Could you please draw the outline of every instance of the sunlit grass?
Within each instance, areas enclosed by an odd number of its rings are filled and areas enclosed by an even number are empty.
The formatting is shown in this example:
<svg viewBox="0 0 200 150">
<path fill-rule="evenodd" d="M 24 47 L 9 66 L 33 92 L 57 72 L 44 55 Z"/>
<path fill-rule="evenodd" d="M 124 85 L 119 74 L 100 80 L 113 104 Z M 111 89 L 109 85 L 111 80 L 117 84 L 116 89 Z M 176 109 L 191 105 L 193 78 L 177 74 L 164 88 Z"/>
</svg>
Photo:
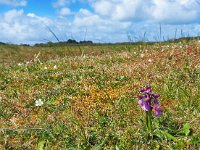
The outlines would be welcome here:
<svg viewBox="0 0 200 150">
<path fill-rule="evenodd" d="M 0 66 L 0 148 L 11 149 L 35 149 L 39 147 L 46 149 L 114 149 L 122 149 L 198 149 L 200 141 L 199 133 L 200 115 L 200 92 L 200 56 L 199 43 L 195 42 L 187 43 L 158 43 L 150 45 L 146 44 L 142 45 L 96 46 L 72 47 L 13 47 L 6 50 L 6 47 L 1 48 L 5 50 L 0 52 L 0 57 L 4 59 Z M 164 109 L 163 116 L 158 119 L 159 124 L 164 128 L 179 131 L 186 123 L 190 123 L 191 129 L 190 134 L 186 136 L 181 134 L 179 141 L 175 141 L 164 138 L 153 138 L 148 139 L 144 127 L 144 112 L 139 108 L 137 96 L 139 93 L 138 89 L 147 85 L 151 85 L 155 93 L 160 93 L 160 103 Z"/>
</svg>

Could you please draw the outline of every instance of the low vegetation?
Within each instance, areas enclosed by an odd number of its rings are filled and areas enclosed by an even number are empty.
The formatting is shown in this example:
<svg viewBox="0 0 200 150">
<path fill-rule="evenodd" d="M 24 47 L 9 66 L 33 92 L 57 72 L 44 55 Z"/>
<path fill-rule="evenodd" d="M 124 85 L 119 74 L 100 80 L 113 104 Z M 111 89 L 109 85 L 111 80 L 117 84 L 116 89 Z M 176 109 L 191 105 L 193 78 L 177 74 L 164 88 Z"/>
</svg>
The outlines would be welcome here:
<svg viewBox="0 0 200 150">
<path fill-rule="evenodd" d="M 150 43 L 103 45 L 79 45 L 21 46 L 2 44 L 0 46 L 0 149 L 36 149 L 40 150 L 59 149 L 128 149 L 147 149 L 152 150 L 167 149 L 187 149 L 194 150 L 200 148 L 200 91 L 200 43 L 196 40 L 187 41 L 159 43 Z M 145 112 L 138 103 L 139 88 L 147 86 L 145 85 L 150 85 L 155 93 L 159 93 L 159 104 L 162 109 L 162 114 L 158 117 L 153 117 L 152 123 L 154 128 L 153 134 L 149 134 L 145 126 Z M 156 129 L 162 129 L 162 133 L 158 134 L 161 130 Z"/>
</svg>

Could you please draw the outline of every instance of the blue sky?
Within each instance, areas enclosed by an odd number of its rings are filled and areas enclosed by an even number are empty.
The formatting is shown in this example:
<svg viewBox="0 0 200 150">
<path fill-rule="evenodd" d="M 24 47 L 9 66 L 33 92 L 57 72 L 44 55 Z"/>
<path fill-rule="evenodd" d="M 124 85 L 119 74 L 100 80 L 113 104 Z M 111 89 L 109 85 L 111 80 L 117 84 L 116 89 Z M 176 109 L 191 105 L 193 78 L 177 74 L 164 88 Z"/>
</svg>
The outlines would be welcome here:
<svg viewBox="0 0 200 150">
<path fill-rule="evenodd" d="M 14 43 L 18 44 L 23 43 L 31 44 L 52 41 L 56 41 L 55 37 L 48 31 L 48 27 L 56 34 L 61 41 L 72 38 L 78 41 L 83 40 L 91 40 L 95 42 L 125 42 L 130 40 L 136 41 L 145 39 L 147 41 L 157 41 L 161 39 L 168 39 L 183 36 L 196 36 L 200 35 L 200 0 L 40 0 L 0 0 L 0 41 L 3 42 Z M 161 38 L 160 35 L 160 25 L 161 27 Z"/>
</svg>

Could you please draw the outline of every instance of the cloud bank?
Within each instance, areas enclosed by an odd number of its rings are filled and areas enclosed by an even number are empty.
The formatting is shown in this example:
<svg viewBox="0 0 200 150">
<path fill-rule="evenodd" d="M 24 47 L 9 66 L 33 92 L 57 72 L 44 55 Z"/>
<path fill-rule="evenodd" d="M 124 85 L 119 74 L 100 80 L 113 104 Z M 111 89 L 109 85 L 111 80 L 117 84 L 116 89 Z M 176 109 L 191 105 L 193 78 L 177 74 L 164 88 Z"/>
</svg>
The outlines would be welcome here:
<svg viewBox="0 0 200 150">
<path fill-rule="evenodd" d="M 1 33 L 0 41 L 15 43 L 31 43 L 51 41 L 56 41 L 52 34 L 48 30 L 50 27 L 61 40 L 66 40 L 69 38 L 73 38 L 77 40 L 92 40 L 96 42 L 121 42 L 130 40 L 130 36 L 133 41 L 146 39 L 151 41 L 172 38 L 174 38 L 176 32 L 176 37 L 185 36 L 197 36 L 200 32 L 200 5 L 197 0 L 118 0 L 56 0 L 51 4 L 55 11 L 55 16 L 51 17 L 52 18 L 37 15 L 37 12 L 28 12 L 21 8 L 15 8 L 0 14 L 0 35 Z M 22 6 L 26 7 L 27 2 L 23 0 L 19 1 L 13 0 L 0 0 L 0 4 L 3 4 L 15 6 Z M 72 5 L 82 6 L 87 4 L 87 7 L 74 8 Z M 159 32 L 160 24 L 162 28 L 161 37 Z"/>
<path fill-rule="evenodd" d="M 110 19 L 123 21 L 124 20 L 139 21 L 144 20 L 150 22 L 168 23 L 172 24 L 177 23 L 186 23 L 198 21 L 198 20 L 200 16 L 200 7 L 197 2 L 196 0 L 142 0 L 144 1 L 138 0 L 109 0 L 111 1 L 103 0 L 99 0 L 92 3 L 92 7 L 93 7 L 96 13 L 104 17 L 110 18 Z"/>
</svg>

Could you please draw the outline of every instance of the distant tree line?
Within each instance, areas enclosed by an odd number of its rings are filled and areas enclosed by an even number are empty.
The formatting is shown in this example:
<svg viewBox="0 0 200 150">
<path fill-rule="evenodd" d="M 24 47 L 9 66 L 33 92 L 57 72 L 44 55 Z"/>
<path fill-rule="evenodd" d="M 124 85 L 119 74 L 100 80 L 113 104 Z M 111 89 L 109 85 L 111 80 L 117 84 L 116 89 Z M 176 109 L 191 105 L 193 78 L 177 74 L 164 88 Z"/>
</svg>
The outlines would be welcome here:
<svg viewBox="0 0 200 150">
<path fill-rule="evenodd" d="M 7 43 L 0 42 L 0 45 L 5 45 Z"/>
<path fill-rule="evenodd" d="M 69 45 L 74 44 L 93 44 L 93 42 L 92 41 L 88 41 L 84 40 L 79 42 L 73 39 L 68 39 L 67 41 L 63 41 L 57 42 L 53 43 L 55 42 L 42 43 L 38 43 L 34 45 L 37 46 L 46 46 L 61 45 L 67 45 L 71 44 Z"/>
</svg>

